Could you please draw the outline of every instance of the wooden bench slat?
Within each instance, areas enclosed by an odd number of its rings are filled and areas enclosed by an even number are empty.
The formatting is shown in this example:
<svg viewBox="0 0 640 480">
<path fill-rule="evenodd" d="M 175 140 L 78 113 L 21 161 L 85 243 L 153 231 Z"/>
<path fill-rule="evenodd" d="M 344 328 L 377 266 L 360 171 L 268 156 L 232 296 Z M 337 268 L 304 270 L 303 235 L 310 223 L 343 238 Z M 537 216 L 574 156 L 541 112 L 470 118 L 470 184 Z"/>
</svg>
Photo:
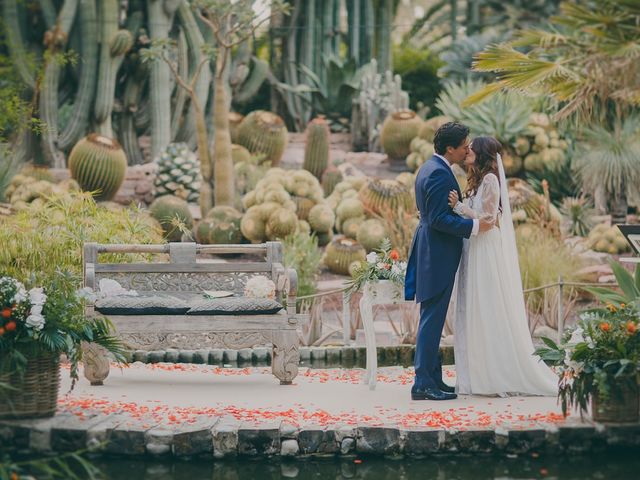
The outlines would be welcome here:
<svg viewBox="0 0 640 480">
<path fill-rule="evenodd" d="M 95 264 L 95 273 L 201 273 L 256 272 L 271 272 L 272 268 L 272 264 L 265 262 L 246 262 L 244 263 L 208 263 L 188 264 L 170 263 L 152 264 L 148 263 L 142 264 L 138 263 L 124 264 Z"/>
<path fill-rule="evenodd" d="M 97 253 L 169 253 L 169 244 L 137 244 L 133 245 L 129 244 L 97 244 Z M 267 247 L 263 244 L 240 244 L 236 245 L 195 245 L 196 253 L 215 253 L 219 254 L 226 253 L 249 253 L 253 254 L 260 253 L 267 254 Z"/>
</svg>

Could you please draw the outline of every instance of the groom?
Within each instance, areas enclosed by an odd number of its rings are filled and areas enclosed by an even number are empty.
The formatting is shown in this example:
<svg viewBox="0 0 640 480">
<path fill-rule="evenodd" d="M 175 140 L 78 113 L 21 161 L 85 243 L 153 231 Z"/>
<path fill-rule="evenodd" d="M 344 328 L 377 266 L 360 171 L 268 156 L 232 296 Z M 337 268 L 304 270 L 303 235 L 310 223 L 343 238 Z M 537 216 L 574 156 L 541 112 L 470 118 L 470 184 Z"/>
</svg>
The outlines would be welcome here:
<svg viewBox="0 0 640 480">
<path fill-rule="evenodd" d="M 413 400 L 448 400 L 457 398 L 453 388 L 443 382 L 441 363 L 439 357 L 439 344 L 462 251 L 462 239 L 489 230 L 494 224 L 486 220 L 466 219 L 457 216 L 448 205 L 448 193 L 454 189 L 462 199 L 457 181 L 451 169 L 451 164 L 462 164 L 469 150 L 469 128 L 457 122 L 450 122 L 441 126 L 436 132 L 434 138 L 435 154 L 420 169 L 416 177 L 415 188 L 417 208 L 420 214 L 420 222 L 414 234 L 405 280 L 405 299 L 420 302 L 420 320 L 416 340 L 415 363 L 415 381 L 410 393 Z"/>
</svg>

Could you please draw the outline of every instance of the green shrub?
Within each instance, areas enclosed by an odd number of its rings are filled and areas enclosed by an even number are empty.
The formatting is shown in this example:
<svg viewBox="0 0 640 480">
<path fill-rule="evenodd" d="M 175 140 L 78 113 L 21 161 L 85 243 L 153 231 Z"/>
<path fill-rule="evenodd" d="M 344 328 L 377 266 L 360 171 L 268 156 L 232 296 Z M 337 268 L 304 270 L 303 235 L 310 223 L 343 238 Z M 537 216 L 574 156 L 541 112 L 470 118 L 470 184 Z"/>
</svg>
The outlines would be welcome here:
<svg viewBox="0 0 640 480">
<path fill-rule="evenodd" d="M 296 234 L 287 236 L 284 240 L 284 263 L 287 268 L 293 268 L 297 271 L 298 277 L 298 296 L 313 295 L 316 291 L 316 283 L 322 256 L 321 252 L 318 247 L 318 242 L 316 236 L 303 233 Z"/>
<path fill-rule="evenodd" d="M 55 276 L 58 270 L 67 271 L 80 277 L 82 270 L 82 247 L 84 242 L 113 243 L 162 243 L 162 232 L 158 224 L 146 213 L 134 207 L 113 210 L 97 204 L 89 193 L 73 193 L 55 198 L 41 205 L 33 205 L 13 215 L 0 218 L 0 271 L 26 283 L 46 283 Z M 139 256 L 121 254 L 110 257 L 114 261 L 131 261 Z"/>
<path fill-rule="evenodd" d="M 419 102 L 432 109 L 439 94 L 441 89 L 440 80 L 437 73 L 439 68 L 443 66 L 443 62 L 435 55 L 427 49 L 418 49 L 407 46 L 404 46 L 395 48 L 394 55 L 394 63 L 393 68 L 395 73 L 400 75 L 402 79 L 402 88 L 409 93 L 410 101 L 410 108 L 415 111 L 419 110 Z"/>
</svg>

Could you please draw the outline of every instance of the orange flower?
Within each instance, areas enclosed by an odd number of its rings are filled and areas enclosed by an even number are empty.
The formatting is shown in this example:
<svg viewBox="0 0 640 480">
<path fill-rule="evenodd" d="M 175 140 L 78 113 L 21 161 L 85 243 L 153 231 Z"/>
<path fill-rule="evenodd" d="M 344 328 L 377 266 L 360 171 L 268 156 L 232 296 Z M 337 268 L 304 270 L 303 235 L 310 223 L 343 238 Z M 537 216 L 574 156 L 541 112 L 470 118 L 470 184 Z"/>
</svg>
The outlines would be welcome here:
<svg viewBox="0 0 640 480">
<path fill-rule="evenodd" d="M 613 304 L 609 303 L 608 305 L 607 303 L 607 310 L 608 308 L 610 312 L 614 313 L 618 310 L 617 309 Z"/>
<path fill-rule="evenodd" d="M 629 334 L 633 334 L 636 333 L 637 329 L 637 327 L 636 323 L 632 321 L 628 321 L 626 325 L 626 329 Z"/>
<path fill-rule="evenodd" d="M 10 318 L 12 313 L 12 309 L 7 307 L 6 307 L 4 308 L 3 308 L 1 313 L 0 315 L 4 318 Z"/>
<path fill-rule="evenodd" d="M 627 304 L 621 303 L 620 305 L 620 309 L 624 309 L 626 305 Z"/>
<path fill-rule="evenodd" d="M 383 268 L 388 270 L 391 269 L 391 265 L 387 263 L 384 263 L 383 266 Z"/>
<path fill-rule="evenodd" d="M 610 324 L 607 322 L 604 322 L 600 323 L 599 327 L 603 332 L 607 332 L 610 331 Z"/>
<path fill-rule="evenodd" d="M 395 261 L 399 260 L 400 257 L 398 251 L 394 249 L 392 250 L 391 250 L 389 255 L 391 259 Z"/>
<path fill-rule="evenodd" d="M 8 332 L 14 331 L 15 330 L 17 326 L 15 322 L 13 321 L 11 321 L 6 324 L 5 325 L 5 330 Z"/>
<path fill-rule="evenodd" d="M 0 327 L 0 336 L 4 335 L 5 331 L 6 330 L 2 327 Z"/>
<path fill-rule="evenodd" d="M 16 472 L 12 472 L 11 476 L 11 480 L 18 480 L 19 478 L 17 473 Z"/>
</svg>

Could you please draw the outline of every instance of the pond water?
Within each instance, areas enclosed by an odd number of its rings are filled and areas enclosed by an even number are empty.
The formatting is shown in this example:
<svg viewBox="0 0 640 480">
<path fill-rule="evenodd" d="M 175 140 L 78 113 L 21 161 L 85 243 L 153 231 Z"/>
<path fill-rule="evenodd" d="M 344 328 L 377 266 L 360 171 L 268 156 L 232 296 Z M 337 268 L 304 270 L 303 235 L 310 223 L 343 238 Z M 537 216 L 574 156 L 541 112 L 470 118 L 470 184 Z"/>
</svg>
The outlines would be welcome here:
<svg viewBox="0 0 640 480">
<path fill-rule="evenodd" d="M 161 463 L 156 460 L 129 460 L 121 458 L 106 458 L 94 459 L 95 465 L 100 467 L 106 479 L 164 480 L 194 480 L 207 479 L 218 480 L 271 479 L 316 479 L 426 480 L 435 479 L 439 480 L 540 479 L 575 480 L 622 480 L 639 478 L 640 462 L 636 452 L 628 451 L 602 454 L 543 457 L 524 456 L 510 457 L 480 457 L 476 456 L 434 457 L 419 459 L 342 458 L 308 459 L 287 461 L 277 460 L 270 461 L 245 459 L 230 461 L 206 462 L 191 461 Z"/>
</svg>

